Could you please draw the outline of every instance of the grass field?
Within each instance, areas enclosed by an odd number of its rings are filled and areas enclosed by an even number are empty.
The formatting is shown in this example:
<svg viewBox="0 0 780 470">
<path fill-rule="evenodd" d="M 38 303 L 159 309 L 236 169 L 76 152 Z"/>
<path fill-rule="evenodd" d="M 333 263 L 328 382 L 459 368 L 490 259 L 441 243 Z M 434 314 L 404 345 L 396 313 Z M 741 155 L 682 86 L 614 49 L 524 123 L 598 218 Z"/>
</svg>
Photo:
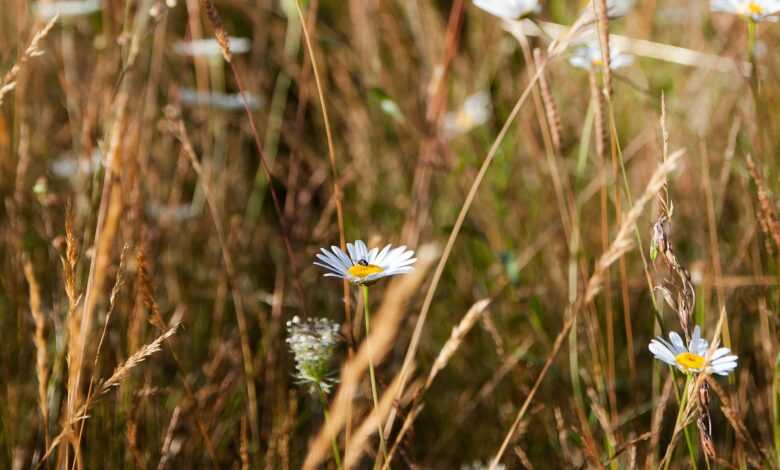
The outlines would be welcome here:
<svg viewBox="0 0 780 470">
<path fill-rule="evenodd" d="M 0 0 L 0 465 L 0 469 L 239 468 L 493 469 L 602 468 L 780 469 L 780 58 L 773 47 L 780 44 L 779 3 L 772 0 L 623 1 L 439 0 Z"/>
</svg>

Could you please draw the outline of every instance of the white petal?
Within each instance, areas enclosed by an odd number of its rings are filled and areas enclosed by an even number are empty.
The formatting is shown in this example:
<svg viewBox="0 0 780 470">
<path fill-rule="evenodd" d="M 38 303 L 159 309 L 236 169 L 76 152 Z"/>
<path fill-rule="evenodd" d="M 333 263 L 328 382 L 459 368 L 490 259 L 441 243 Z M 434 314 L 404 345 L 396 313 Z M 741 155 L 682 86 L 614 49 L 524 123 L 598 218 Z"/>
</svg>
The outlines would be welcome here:
<svg viewBox="0 0 780 470">
<path fill-rule="evenodd" d="M 673 346 L 674 346 L 674 350 L 675 354 L 678 354 L 687 351 L 687 350 L 682 339 L 678 333 L 673 331 L 669 333 L 669 337 Z"/>
<path fill-rule="evenodd" d="M 716 350 L 715 350 L 710 359 L 712 361 L 719 360 L 717 359 L 721 358 L 726 355 L 731 353 L 730 349 L 725 347 L 723 347 Z"/>
<path fill-rule="evenodd" d="M 658 359 L 668 364 L 674 365 L 676 364 L 675 355 L 666 346 L 659 342 L 652 339 L 648 347 L 651 352 Z"/>
<path fill-rule="evenodd" d="M 393 245 L 387 244 L 377 255 L 374 260 L 374 264 L 379 265 L 381 266 L 387 254 L 390 250 L 392 246 Z"/>
<path fill-rule="evenodd" d="M 368 249 L 365 243 L 361 240 L 356 240 L 355 245 L 358 257 L 358 260 L 365 260 L 367 257 L 368 253 Z"/>
</svg>

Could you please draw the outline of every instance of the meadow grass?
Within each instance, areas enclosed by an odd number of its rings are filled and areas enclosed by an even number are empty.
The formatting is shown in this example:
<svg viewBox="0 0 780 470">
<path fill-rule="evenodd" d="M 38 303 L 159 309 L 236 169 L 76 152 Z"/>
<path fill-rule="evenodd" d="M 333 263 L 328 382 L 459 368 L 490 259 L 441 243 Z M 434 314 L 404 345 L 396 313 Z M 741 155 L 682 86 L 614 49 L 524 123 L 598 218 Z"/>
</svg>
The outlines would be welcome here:
<svg viewBox="0 0 780 470">
<path fill-rule="evenodd" d="M 773 1 L 698 2 L 639 1 L 623 10 L 624 1 L 527 1 L 82 0 L 29 2 L 0 0 L 0 330 L 0 469 L 168 468 L 314 469 L 319 468 L 648 468 L 780 468 L 780 223 L 778 219 L 780 108 L 779 26 L 772 21 Z M 360 280 L 393 267 L 345 254 L 349 277 L 324 277 L 314 255 L 352 249 L 356 239 L 378 248 L 404 245 L 415 253 L 411 273 L 403 256 L 392 277 Z M 313 326 L 291 343 L 291 324 L 339 327 L 340 337 L 319 338 Z"/>
</svg>

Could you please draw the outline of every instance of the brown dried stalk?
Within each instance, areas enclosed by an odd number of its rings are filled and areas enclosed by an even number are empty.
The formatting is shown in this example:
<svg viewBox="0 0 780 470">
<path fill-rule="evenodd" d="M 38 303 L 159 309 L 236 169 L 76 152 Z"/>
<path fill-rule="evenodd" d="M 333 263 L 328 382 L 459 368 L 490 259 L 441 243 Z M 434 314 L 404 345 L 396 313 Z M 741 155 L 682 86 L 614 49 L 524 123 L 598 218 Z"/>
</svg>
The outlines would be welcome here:
<svg viewBox="0 0 780 470">
<path fill-rule="evenodd" d="M 62 430 L 49 446 L 38 464 L 38 468 L 43 465 L 51 454 L 63 440 L 76 440 L 72 433 L 72 426 L 76 423 L 87 419 L 89 410 L 98 402 L 100 398 L 105 396 L 128 377 L 132 370 L 140 365 L 147 359 L 161 350 L 162 344 L 176 333 L 181 323 L 177 323 L 152 342 L 144 346 L 131 356 L 123 363 L 117 366 L 111 376 L 100 384 L 96 393 L 90 399 L 85 401 L 69 418 L 69 422 L 64 425 Z"/>
<path fill-rule="evenodd" d="M 412 405 L 409 408 L 414 411 L 409 413 L 406 418 L 391 450 L 384 464 L 383 468 L 388 468 L 396 449 L 403 439 L 405 435 L 406 430 L 410 429 L 413 423 L 422 407 L 421 403 L 425 393 L 430 387 L 437 374 L 444 368 L 457 350 L 461 345 L 465 337 L 476 323 L 483 315 L 490 303 L 490 299 L 483 299 L 474 303 L 459 323 L 453 329 L 450 337 L 440 351 L 431 369 L 424 385 L 415 393 Z"/>
<path fill-rule="evenodd" d="M 553 147 L 556 155 L 561 156 L 561 130 L 560 117 L 548 83 L 546 73 L 542 70 L 539 76 L 539 86 L 552 141 Z M 535 67 L 540 68 L 542 61 L 541 51 L 536 47 L 533 52 Z"/>
<path fill-rule="evenodd" d="M 598 26 L 599 40 L 601 48 L 603 67 L 603 92 L 608 100 L 612 93 L 612 82 L 610 58 L 609 29 L 609 23 L 607 5 L 607 0 L 599 0 L 596 13 Z"/>
<path fill-rule="evenodd" d="M 449 338 L 440 351 L 429 373 L 424 389 L 428 389 L 438 373 L 444 368 L 457 350 L 461 345 L 465 337 L 474 325 L 481 317 L 490 303 L 490 299 L 482 299 L 473 304 L 461 321 L 453 329 Z"/>
<path fill-rule="evenodd" d="M 772 201 L 770 200 L 770 196 L 761 174 L 756 167 L 750 154 L 746 155 L 746 162 L 752 178 L 757 188 L 757 197 L 759 201 L 761 211 L 758 218 L 762 229 L 766 237 L 770 238 L 774 241 L 776 249 L 780 249 L 780 223 L 777 219 Z M 768 251 L 771 253 L 771 245 L 767 244 Z"/>
<path fill-rule="evenodd" d="M 29 45 L 20 58 L 5 75 L 0 83 L 0 106 L 2 106 L 4 100 L 4 96 L 16 87 L 16 80 L 22 68 L 29 60 L 44 54 L 43 50 L 39 48 L 39 44 L 48 34 L 59 19 L 59 15 L 55 15 L 44 27 L 35 34 L 31 40 Z"/>
<path fill-rule="evenodd" d="M 31 263 L 28 257 L 24 255 L 23 260 L 24 273 L 29 286 L 29 303 L 31 312 L 35 326 L 35 333 L 33 339 L 34 344 L 36 348 L 36 372 L 38 384 L 38 404 L 42 419 L 42 427 L 46 443 L 48 446 L 48 406 L 47 395 L 48 373 L 47 359 L 48 353 L 45 335 L 45 318 L 41 304 L 40 287 L 38 283 Z"/>
<path fill-rule="evenodd" d="M 176 405 L 170 419 L 163 442 L 160 460 L 157 467 L 157 470 L 164 470 L 166 467 L 173 454 L 171 447 L 173 440 L 173 435 L 178 424 L 178 422 L 181 412 L 181 407 Z"/>
<path fill-rule="evenodd" d="M 162 344 L 169 338 L 176 334 L 180 323 L 175 324 L 152 342 L 144 346 L 131 356 L 123 363 L 117 366 L 111 376 L 100 384 L 97 391 L 97 395 L 103 395 L 110 391 L 112 388 L 117 386 L 129 375 L 132 370 L 154 354 L 161 351 Z"/>
</svg>

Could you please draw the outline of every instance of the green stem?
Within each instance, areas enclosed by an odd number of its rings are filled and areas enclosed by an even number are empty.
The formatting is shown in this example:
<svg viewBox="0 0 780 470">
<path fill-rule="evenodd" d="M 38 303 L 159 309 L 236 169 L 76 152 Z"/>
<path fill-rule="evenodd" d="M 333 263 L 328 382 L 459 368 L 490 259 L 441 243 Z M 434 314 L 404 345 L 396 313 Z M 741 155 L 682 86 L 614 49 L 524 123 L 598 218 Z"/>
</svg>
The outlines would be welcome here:
<svg viewBox="0 0 780 470">
<path fill-rule="evenodd" d="M 756 34 L 756 22 L 752 18 L 748 18 L 747 22 L 748 30 L 748 41 L 747 43 L 749 60 L 752 66 L 754 63 L 755 54 Z M 755 70 L 752 70 L 753 74 L 755 75 Z"/>
<path fill-rule="evenodd" d="M 326 425 L 329 423 L 330 419 L 328 411 L 328 404 L 327 399 L 325 393 L 319 383 L 317 386 L 320 400 L 322 405 L 326 423 Z M 337 435 L 334 435 L 331 442 L 334 459 L 337 469 L 341 470 L 342 468 L 339 449 L 337 441 Z"/>
<path fill-rule="evenodd" d="M 370 313 L 368 289 L 367 285 L 362 285 L 361 288 L 363 293 L 366 339 L 367 342 L 370 335 Z M 378 410 L 379 403 L 373 361 L 370 354 L 369 357 L 369 371 L 371 386 L 372 397 L 375 411 Z M 380 444 L 380 453 L 381 455 L 377 461 L 378 464 L 381 464 L 383 459 L 386 460 L 387 456 L 385 441 L 382 426 L 380 419 L 377 428 Z"/>
<path fill-rule="evenodd" d="M 686 374 L 686 380 L 682 392 L 680 392 L 675 382 L 675 394 L 679 403 L 678 414 L 675 421 L 675 430 L 683 417 L 683 415 L 687 402 L 687 391 L 689 387 L 692 376 L 691 374 Z M 697 469 L 696 460 L 696 451 L 694 448 L 687 425 L 683 430 L 683 431 L 691 462 L 691 467 L 695 470 Z M 672 459 L 670 458 L 664 463 L 664 470 L 667 470 Z"/>
</svg>

